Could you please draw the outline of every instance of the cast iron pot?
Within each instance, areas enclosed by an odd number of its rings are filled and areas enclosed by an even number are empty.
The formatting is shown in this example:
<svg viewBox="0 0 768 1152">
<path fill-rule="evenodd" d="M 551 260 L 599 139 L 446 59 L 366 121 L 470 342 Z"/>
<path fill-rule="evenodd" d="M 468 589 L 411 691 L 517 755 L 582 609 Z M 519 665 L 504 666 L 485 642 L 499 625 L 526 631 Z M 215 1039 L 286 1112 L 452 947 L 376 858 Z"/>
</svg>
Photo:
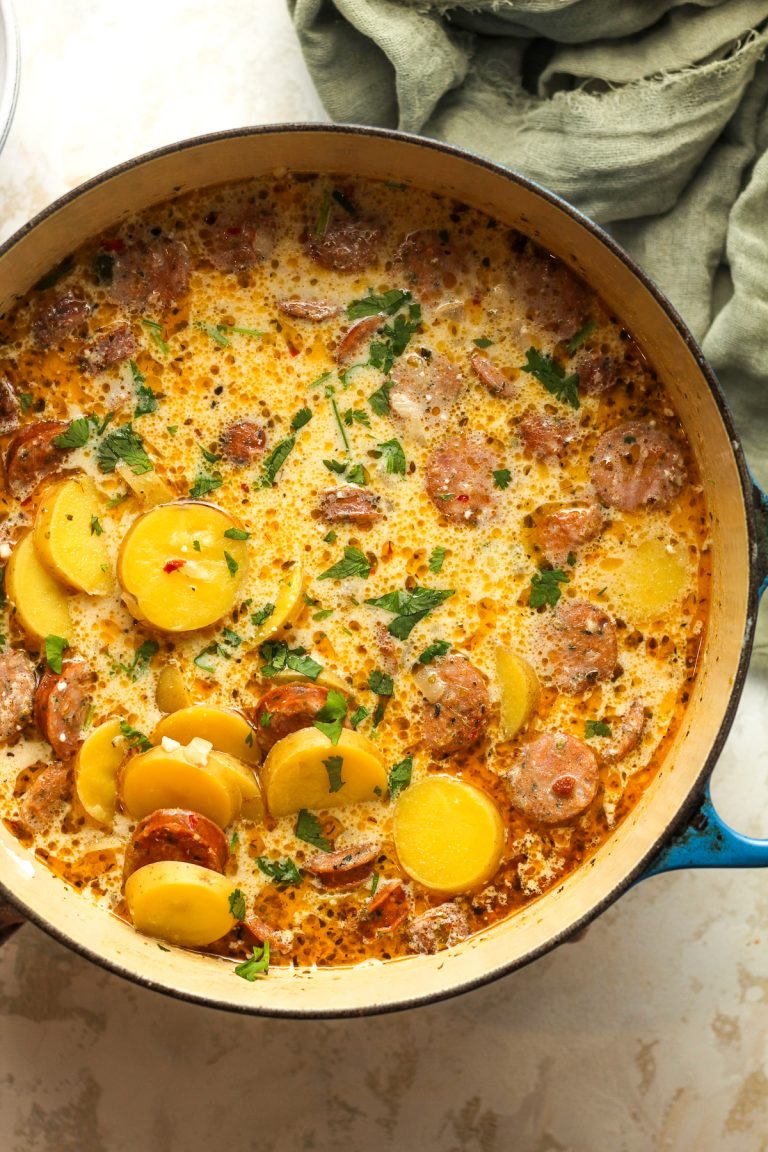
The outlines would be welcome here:
<svg viewBox="0 0 768 1152">
<path fill-rule="evenodd" d="M 707 782 L 734 716 L 748 667 L 759 596 L 768 580 L 764 498 L 754 486 L 718 384 L 687 329 L 668 302 L 606 234 L 557 197 L 505 169 L 449 147 L 400 134 L 353 127 L 293 126 L 239 130 L 184 142 L 117 167 L 58 200 L 0 248 L 0 309 L 5 309 L 82 242 L 152 204 L 190 190 L 287 168 L 406 181 L 455 197 L 532 236 L 592 284 L 647 350 L 685 425 L 703 480 L 710 514 L 714 570 L 710 626 L 699 673 L 685 719 L 659 773 L 633 812 L 593 858 L 556 888 L 507 921 L 439 955 L 325 970 L 272 969 L 267 979 L 250 983 L 236 977 L 230 963 L 181 950 L 160 951 L 155 940 L 139 935 L 65 886 L 0 824 L 0 879 L 11 906 L 5 920 L 27 918 L 84 956 L 143 985 L 210 1006 L 257 1014 L 327 1017 L 373 1013 L 420 1005 L 482 985 L 539 957 L 583 927 L 643 875 L 675 867 L 735 864 L 768 865 L 768 842 L 744 839 L 721 824 L 708 798 Z"/>
</svg>

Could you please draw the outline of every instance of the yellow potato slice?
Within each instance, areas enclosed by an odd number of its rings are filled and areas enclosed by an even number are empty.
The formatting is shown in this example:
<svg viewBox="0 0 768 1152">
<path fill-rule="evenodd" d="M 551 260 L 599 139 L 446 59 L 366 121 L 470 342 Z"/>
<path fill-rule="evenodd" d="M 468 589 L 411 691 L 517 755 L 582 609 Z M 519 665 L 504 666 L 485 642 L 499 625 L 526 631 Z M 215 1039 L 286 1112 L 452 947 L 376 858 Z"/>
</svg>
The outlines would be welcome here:
<svg viewBox="0 0 768 1152">
<path fill-rule="evenodd" d="M 105 825 L 111 826 L 114 818 L 117 795 L 117 779 L 119 769 L 126 755 L 126 745 L 120 729 L 120 718 L 112 718 L 103 723 L 88 735 L 80 749 L 75 762 L 75 786 L 78 797 L 85 811 L 94 819 Z"/>
<path fill-rule="evenodd" d="M 255 647 L 275 636 L 279 630 L 299 613 L 303 605 L 302 595 L 306 581 L 305 571 L 300 561 L 296 561 L 285 580 L 280 584 L 274 603 L 274 610 L 270 615 L 257 629 L 251 642 Z"/>
<path fill-rule="evenodd" d="M 110 590 L 113 580 L 113 573 L 103 535 L 94 532 L 93 526 L 101 510 L 93 480 L 85 475 L 69 478 L 47 488 L 38 508 L 33 529 L 34 544 L 41 560 L 58 579 L 71 588 L 92 595 L 103 595 Z"/>
<path fill-rule="evenodd" d="M 134 819 L 140 819 L 159 808 L 180 807 L 201 813 L 225 829 L 241 812 L 243 798 L 240 784 L 226 754 L 210 751 L 206 757 L 192 756 L 190 749 L 181 747 L 168 751 L 162 747 L 157 747 L 127 760 L 120 781 L 120 790 L 125 808 Z"/>
<path fill-rule="evenodd" d="M 155 692 L 156 703 L 159 709 L 166 713 L 172 713 L 189 707 L 192 703 L 192 698 L 186 687 L 182 673 L 178 665 L 174 663 L 169 663 L 162 668 L 158 676 Z"/>
<path fill-rule="evenodd" d="M 456 778 L 443 774 L 428 776 L 402 792 L 396 802 L 393 823 L 394 842 L 400 865 L 410 877 L 430 890 L 451 894 L 466 892 L 486 883 L 495 873 L 500 863 L 504 844 L 504 829 L 502 819 L 495 804 L 484 792 Z"/>
<path fill-rule="evenodd" d="M 540 692 L 538 678 L 533 668 L 523 657 L 506 647 L 498 646 L 495 653 L 497 675 L 501 690 L 500 711 L 500 736 L 502 740 L 511 740 L 528 721 L 537 706 Z"/>
<path fill-rule="evenodd" d="M 375 800 L 386 793 L 387 779 L 383 758 L 377 747 L 368 739 L 355 731 L 344 729 L 337 745 L 333 745 L 325 735 L 315 728 L 305 728 L 290 734 L 275 744 L 265 759 L 261 779 L 268 810 L 275 818 L 305 809 L 322 809 Z M 340 775 L 336 776 L 334 764 L 326 764 L 332 758 L 341 758 Z M 332 790 L 340 778 L 341 786 Z"/>
<path fill-rule="evenodd" d="M 651 538 L 641 541 L 628 550 L 622 563 L 611 574 L 609 580 L 610 593 L 618 598 L 631 620 L 641 622 L 653 619 L 669 612 L 685 595 L 690 583 L 689 564 L 685 547 L 666 544 L 663 540 Z"/>
<path fill-rule="evenodd" d="M 41 561 L 34 546 L 33 536 L 30 531 L 21 539 L 14 549 L 6 569 L 6 589 L 8 597 L 15 609 L 15 617 L 29 636 L 40 641 L 50 634 L 69 640 L 72 634 L 72 625 L 66 592 Z"/>
<path fill-rule="evenodd" d="M 115 471 L 146 508 L 151 508 L 174 500 L 177 494 L 165 480 L 154 470 L 140 475 L 135 475 L 127 464 L 120 462 L 116 466 Z"/>
<path fill-rule="evenodd" d="M 163 861 L 146 865 L 130 875 L 125 886 L 125 896 L 134 926 L 139 932 L 185 947 L 202 947 L 219 939 L 230 931 L 237 921 L 230 911 L 230 898 L 234 890 L 231 880 L 211 870 L 192 863 L 173 861 Z"/>
<path fill-rule="evenodd" d="M 333 688 L 348 695 L 351 689 L 349 684 L 331 671 L 324 668 L 311 683 L 324 687 Z M 279 684 L 286 684 L 300 682 L 309 683 L 308 677 L 289 669 L 284 669 L 272 676 L 269 681 L 270 685 Z"/>
<path fill-rule="evenodd" d="M 240 812 L 241 817 L 258 822 L 263 822 L 266 815 L 266 809 L 260 783 L 252 767 L 243 763 L 238 759 L 225 753 L 217 753 L 219 760 L 229 773 L 230 777 L 239 789 L 242 797 L 242 804 Z"/>
<path fill-rule="evenodd" d="M 235 709 L 209 704 L 194 704 L 172 712 L 161 720 L 155 728 L 152 739 L 154 743 L 159 743 L 164 736 L 185 744 L 196 737 L 209 741 L 217 751 L 223 752 L 248 763 L 257 764 L 261 761 L 260 752 L 254 729 L 243 714 Z"/>
<path fill-rule="evenodd" d="M 225 532 L 238 526 L 221 508 L 201 502 L 185 501 L 156 507 L 137 518 L 123 541 L 118 558 L 118 575 L 126 605 L 135 617 L 165 631 L 182 632 L 203 628 L 215 623 L 232 610 L 247 569 L 248 557 L 245 541 L 225 537 Z"/>
</svg>

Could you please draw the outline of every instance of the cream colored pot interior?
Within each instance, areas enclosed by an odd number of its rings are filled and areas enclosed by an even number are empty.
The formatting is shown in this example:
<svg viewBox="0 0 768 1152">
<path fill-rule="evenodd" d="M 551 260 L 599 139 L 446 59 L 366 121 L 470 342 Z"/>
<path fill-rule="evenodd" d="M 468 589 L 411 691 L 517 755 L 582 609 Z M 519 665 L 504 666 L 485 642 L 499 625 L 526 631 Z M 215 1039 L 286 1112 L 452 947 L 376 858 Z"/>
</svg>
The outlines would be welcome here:
<svg viewBox="0 0 768 1152">
<path fill-rule="evenodd" d="M 528 233 L 584 275 L 636 335 L 669 390 L 684 421 L 704 479 L 711 517 L 714 575 L 711 627 L 696 693 L 683 728 L 655 782 L 630 818 L 588 865 L 516 917 L 444 954 L 330 970 L 272 971 L 267 979 L 252 984 L 236 977 L 229 963 L 173 949 L 170 953 L 94 907 L 54 877 L 0 825 L 0 879 L 35 919 L 87 955 L 152 987 L 235 1010 L 294 1015 L 334 1015 L 380 1011 L 432 999 L 479 984 L 542 953 L 611 900 L 656 847 L 700 777 L 727 710 L 748 623 L 749 552 L 741 480 L 727 429 L 695 358 L 671 318 L 622 259 L 556 203 L 483 164 L 416 141 L 345 130 L 260 131 L 222 137 L 161 154 L 110 176 L 63 204 L 20 238 L 0 260 L 0 304 L 3 308 L 87 238 L 127 215 L 179 192 L 284 168 L 352 173 L 413 183 L 459 198 Z"/>
</svg>

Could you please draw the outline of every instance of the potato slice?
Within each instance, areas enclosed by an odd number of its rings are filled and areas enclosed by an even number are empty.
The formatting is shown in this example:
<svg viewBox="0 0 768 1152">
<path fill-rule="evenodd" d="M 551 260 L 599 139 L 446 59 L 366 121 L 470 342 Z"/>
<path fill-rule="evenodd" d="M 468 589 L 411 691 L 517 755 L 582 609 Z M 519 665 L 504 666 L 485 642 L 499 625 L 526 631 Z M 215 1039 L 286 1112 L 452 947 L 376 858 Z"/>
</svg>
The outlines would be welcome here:
<svg viewBox="0 0 768 1152">
<path fill-rule="evenodd" d="M 165 631 L 182 632 L 203 628 L 215 623 L 232 610 L 247 569 L 248 557 L 245 541 L 225 537 L 225 532 L 238 526 L 221 508 L 201 502 L 185 501 L 156 507 L 136 519 L 123 541 L 118 558 L 118 576 L 128 608 L 135 617 Z"/>
<path fill-rule="evenodd" d="M 146 508 L 152 508 L 158 505 L 170 502 L 176 498 L 177 494 L 171 487 L 155 470 L 139 475 L 135 475 L 127 464 L 118 461 L 115 470 L 127 486 Z"/>
<path fill-rule="evenodd" d="M 511 740 L 528 721 L 537 706 L 540 693 L 538 678 L 533 668 L 524 658 L 509 648 L 498 646 L 495 653 L 496 669 L 501 691 L 500 712 L 500 736 L 502 740 Z"/>
<path fill-rule="evenodd" d="M 86 476 L 75 476 L 62 481 L 47 488 L 36 514 L 33 530 L 34 543 L 41 560 L 58 579 L 71 588 L 92 595 L 105 595 L 112 587 L 113 573 L 103 535 L 93 531 L 101 509 L 93 480 Z"/>
<path fill-rule="evenodd" d="M 225 829 L 240 813 L 244 796 L 239 781 L 226 755 L 215 751 L 200 756 L 197 748 L 188 746 L 169 749 L 157 747 L 129 759 L 124 766 L 120 782 L 120 790 L 125 808 L 134 819 L 140 819 L 159 808 L 181 807 L 203 814 Z"/>
<path fill-rule="evenodd" d="M 156 703 L 159 709 L 166 713 L 172 713 L 189 707 L 192 703 L 192 698 L 186 687 L 184 679 L 179 666 L 172 662 L 163 666 L 158 676 L 155 692 Z"/>
<path fill-rule="evenodd" d="M 290 734 L 275 744 L 268 754 L 262 768 L 261 779 L 268 810 L 275 817 L 297 812 L 302 809 L 323 809 L 374 800 L 386 794 L 387 778 L 383 759 L 377 747 L 360 733 L 344 729 L 337 745 L 333 745 L 325 735 L 315 728 L 305 728 Z M 337 774 L 330 758 L 341 758 Z M 340 778 L 342 786 L 336 787 Z"/>
<path fill-rule="evenodd" d="M 252 767 L 225 753 L 218 753 L 219 760 L 229 773 L 230 777 L 239 789 L 242 797 L 241 817 L 258 822 L 263 822 L 266 816 L 266 808 L 259 780 Z"/>
<path fill-rule="evenodd" d="M 301 562 L 297 560 L 284 581 L 280 585 L 275 599 L 274 610 L 256 630 L 251 643 L 256 646 L 275 636 L 279 630 L 299 613 L 303 605 L 302 595 L 306 581 L 306 575 Z"/>
<path fill-rule="evenodd" d="M 194 704 L 173 712 L 162 719 L 155 728 L 152 739 L 154 743 L 159 743 L 164 736 L 185 744 L 197 737 L 209 741 L 216 750 L 252 764 L 259 764 L 261 757 L 254 730 L 242 712 L 230 708 L 207 704 Z"/>
<path fill-rule="evenodd" d="M 430 890 L 451 894 L 466 892 L 486 883 L 495 873 L 500 863 L 504 844 L 504 826 L 496 805 L 484 792 L 456 778 L 443 774 L 428 776 L 402 792 L 397 799 L 393 821 L 394 842 L 400 865 L 410 877 Z"/>
<path fill-rule="evenodd" d="M 34 546 L 33 535 L 29 531 L 14 548 L 6 569 L 6 588 L 7 594 L 15 609 L 15 617 L 31 638 L 41 640 L 50 635 L 69 640 L 72 634 L 72 624 L 67 597 L 63 588 L 41 561 Z"/>
<path fill-rule="evenodd" d="M 649 621 L 667 613 L 685 594 L 690 584 L 689 565 L 685 546 L 668 544 L 661 540 L 653 538 L 638 542 L 628 551 L 620 566 L 607 577 L 610 592 L 618 598 L 631 620 L 641 622 Z"/>
<path fill-rule="evenodd" d="M 130 875 L 125 886 L 125 896 L 134 926 L 139 932 L 185 947 L 201 947 L 221 938 L 234 927 L 236 921 L 230 910 L 230 898 L 234 890 L 231 880 L 211 870 L 192 863 L 173 861 L 162 861 L 146 865 Z"/>
<path fill-rule="evenodd" d="M 322 687 L 333 688 L 345 694 L 349 694 L 352 690 L 349 684 L 334 673 L 324 667 L 315 679 L 310 682 Z M 287 668 L 276 673 L 269 681 L 270 685 L 279 685 L 301 682 L 308 683 L 308 677 Z"/>
<path fill-rule="evenodd" d="M 119 718 L 112 718 L 102 724 L 89 734 L 80 748 L 75 763 L 75 786 L 78 797 L 84 809 L 92 818 L 105 825 L 111 826 L 114 818 L 117 795 L 117 782 L 118 772 L 127 752 L 125 741 L 121 733 Z"/>
</svg>

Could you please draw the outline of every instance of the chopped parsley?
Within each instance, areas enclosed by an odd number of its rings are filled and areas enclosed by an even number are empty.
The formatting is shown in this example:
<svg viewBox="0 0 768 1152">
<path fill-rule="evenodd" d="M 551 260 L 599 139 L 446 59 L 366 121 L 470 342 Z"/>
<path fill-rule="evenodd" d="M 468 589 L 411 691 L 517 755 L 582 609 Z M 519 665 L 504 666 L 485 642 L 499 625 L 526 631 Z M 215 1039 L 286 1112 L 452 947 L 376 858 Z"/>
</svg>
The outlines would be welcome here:
<svg viewBox="0 0 768 1152">
<path fill-rule="evenodd" d="M 52 442 L 58 449 L 74 449 L 81 448 L 89 441 L 91 429 L 91 423 L 87 417 L 80 417 L 70 422 L 65 431 L 54 437 Z"/>
<path fill-rule="evenodd" d="M 573 355 L 597 326 L 594 321 L 590 320 L 570 338 L 566 346 L 566 350 L 569 356 Z"/>
<path fill-rule="evenodd" d="M 370 417 L 364 410 L 349 408 L 342 413 L 343 420 L 346 426 L 351 427 L 355 422 L 369 428 L 370 426 Z"/>
<path fill-rule="evenodd" d="M 386 464 L 386 472 L 390 474 L 406 475 L 406 459 L 404 451 L 399 441 L 395 437 L 389 441 L 377 444 L 377 448 L 381 452 Z"/>
<path fill-rule="evenodd" d="M 551 357 L 540 352 L 533 346 L 527 350 L 525 364 L 521 365 L 521 369 L 531 374 L 542 384 L 546 391 L 562 402 L 568 404 L 576 410 L 581 406 L 578 392 L 579 376 L 575 373 L 566 376 L 565 369 Z"/>
<path fill-rule="evenodd" d="M 200 471 L 197 475 L 189 493 L 191 497 L 199 499 L 222 487 L 223 478 L 219 471 L 210 472 Z"/>
<path fill-rule="evenodd" d="M 151 740 L 141 731 L 133 727 L 127 721 L 120 721 L 120 731 L 130 750 L 143 753 L 149 751 L 153 746 Z"/>
<path fill-rule="evenodd" d="M 405 304 L 411 301 L 412 297 L 411 292 L 406 290 L 393 289 L 381 294 L 370 293 L 367 296 L 354 301 L 347 307 L 347 319 L 356 320 L 375 315 L 394 315 Z"/>
<path fill-rule="evenodd" d="M 412 776 L 413 758 L 409 756 L 396 764 L 390 769 L 388 776 L 388 787 L 390 798 L 394 800 L 398 795 L 410 785 Z"/>
<path fill-rule="evenodd" d="M 107 509 L 111 509 L 122 503 L 130 497 L 131 493 L 127 491 L 126 492 L 118 493 L 107 502 L 106 507 Z"/>
<path fill-rule="evenodd" d="M 309 408 L 304 407 L 297 411 L 291 421 L 291 429 L 296 432 L 309 423 L 312 418 L 313 413 Z"/>
<path fill-rule="evenodd" d="M 378 332 L 379 338 L 371 342 L 369 350 L 369 364 L 388 375 L 391 371 L 395 361 L 405 350 L 411 338 L 421 326 L 421 309 L 419 303 L 408 303 L 407 315 L 401 312 L 394 316 L 393 323 L 384 325 Z"/>
<path fill-rule="evenodd" d="M 121 663 L 114 663 L 114 669 L 123 672 L 134 682 L 141 678 L 147 671 L 153 658 L 159 650 L 159 644 L 153 640 L 145 640 L 136 651 L 132 662 L 128 665 Z"/>
<path fill-rule="evenodd" d="M 596 720 L 586 720 L 585 725 L 585 738 L 588 739 L 596 737 L 611 737 L 611 729 L 610 725 L 602 721 Z"/>
<path fill-rule="evenodd" d="M 507 469 L 493 470 L 494 486 L 502 490 L 507 488 L 511 479 L 511 472 Z"/>
<path fill-rule="evenodd" d="M 420 663 L 425 665 L 430 663 L 436 658 L 441 657 L 447 654 L 451 647 L 449 642 L 442 640 L 437 640 L 426 647 L 417 658 Z"/>
<path fill-rule="evenodd" d="M 224 531 L 225 538 L 242 541 L 246 541 L 250 539 L 250 533 L 242 529 L 236 528 L 230 528 Z"/>
<path fill-rule="evenodd" d="M 92 515 L 90 521 L 90 534 L 93 535 L 99 536 L 103 534 L 103 527 L 97 515 Z"/>
<path fill-rule="evenodd" d="M 324 458 L 323 463 L 328 470 L 335 474 L 345 478 L 347 482 L 359 486 L 367 486 L 367 474 L 362 464 L 345 463 Z"/>
<path fill-rule="evenodd" d="M 533 608 L 539 608 L 547 605 L 554 607 L 561 597 L 561 591 L 560 584 L 569 583 L 569 576 L 560 569 L 543 569 L 531 578 L 531 588 L 529 604 Z"/>
<path fill-rule="evenodd" d="M 327 543 L 331 544 L 335 542 L 337 538 L 337 533 L 332 529 L 323 537 L 323 541 Z"/>
<path fill-rule="evenodd" d="M 327 772 L 329 781 L 329 791 L 332 793 L 338 792 L 344 785 L 341 775 L 343 764 L 343 758 L 340 756 L 332 756 L 323 762 Z"/>
<path fill-rule="evenodd" d="M 261 478 L 257 486 L 267 488 L 273 486 L 277 475 L 295 445 L 295 435 L 279 442 L 264 460 Z"/>
<path fill-rule="evenodd" d="M 333 745 L 338 745 L 347 711 L 347 698 L 337 690 L 330 688 L 325 704 L 318 713 L 314 721 L 314 726 L 326 736 Z"/>
<path fill-rule="evenodd" d="M 376 415 L 383 416 L 388 415 L 390 411 L 389 394 L 393 386 L 393 382 L 387 381 L 378 389 L 371 394 L 368 398 L 368 403 Z"/>
<path fill-rule="evenodd" d="M 221 324 L 211 324 L 199 321 L 195 321 L 194 326 L 204 333 L 218 345 L 221 347 L 230 347 L 230 341 L 226 333 L 226 327 Z"/>
<path fill-rule="evenodd" d="M 232 557 L 230 553 L 225 550 L 224 552 L 224 556 L 230 576 L 230 577 L 234 578 L 239 570 L 239 563 Z"/>
<path fill-rule="evenodd" d="M 215 464 L 221 461 L 222 455 L 205 448 L 201 443 L 198 446 L 205 461 L 210 464 Z"/>
<path fill-rule="evenodd" d="M 267 876 L 278 886 L 300 885 L 304 875 L 292 859 L 288 857 L 275 861 L 263 856 L 256 857 L 256 863 L 260 871 Z"/>
<path fill-rule="evenodd" d="M 129 364 L 136 392 L 136 406 L 134 412 L 135 418 L 155 412 L 159 406 L 159 396 L 150 388 L 146 386 L 145 378 L 135 361 L 131 359 Z"/>
<path fill-rule="evenodd" d="M 19 398 L 22 412 L 27 413 L 32 406 L 34 398 L 33 393 L 29 392 L 19 392 Z"/>
<path fill-rule="evenodd" d="M 353 729 L 356 730 L 361 722 L 367 718 L 370 714 L 369 710 L 364 706 L 360 706 L 350 717 L 350 724 Z"/>
<path fill-rule="evenodd" d="M 46 661 L 50 669 L 57 674 L 61 674 L 63 666 L 63 653 L 69 646 L 69 642 L 64 638 L 54 635 L 47 635 L 44 641 L 44 648 Z"/>
<path fill-rule="evenodd" d="M 266 711 L 261 714 L 259 722 L 261 728 L 266 728 L 270 726 L 272 721 L 272 713 Z"/>
<path fill-rule="evenodd" d="M 493 345 L 494 341 L 488 338 L 482 337 L 473 340 L 473 344 L 480 349 L 486 349 Z"/>
<path fill-rule="evenodd" d="M 331 579 L 343 579 L 355 576 L 367 579 L 371 571 L 371 563 L 363 552 L 353 546 L 345 546 L 344 551 L 344 558 L 319 575 L 318 580 Z"/>
<path fill-rule="evenodd" d="M 322 835 L 322 826 L 314 813 L 302 808 L 298 813 L 294 832 L 297 838 L 324 851 L 330 851 L 332 846 L 329 840 Z"/>
<path fill-rule="evenodd" d="M 153 471 L 153 465 L 144 448 L 142 439 L 135 433 L 131 423 L 111 431 L 101 442 L 96 452 L 97 464 L 103 473 L 112 473 L 121 460 L 130 468 L 134 475 L 141 475 Z"/>
<path fill-rule="evenodd" d="M 157 321 L 147 318 L 142 318 L 141 323 L 148 331 L 150 337 L 164 356 L 169 354 L 169 347 L 164 337 L 162 324 Z"/>
<path fill-rule="evenodd" d="M 268 641 L 259 646 L 259 652 L 265 663 L 260 670 L 263 677 L 270 678 L 287 668 L 297 672 L 314 681 L 322 670 L 323 666 L 306 654 L 306 649 L 299 647 L 290 650 L 284 641 Z"/>
<path fill-rule="evenodd" d="M 237 921 L 243 921 L 246 916 L 246 909 L 245 898 L 242 890 L 238 887 L 233 890 L 229 897 L 229 908 L 232 915 Z"/>
<path fill-rule="evenodd" d="M 326 619 L 332 615 L 335 609 L 322 609 L 312 614 L 312 621 L 320 622 Z"/>
<path fill-rule="evenodd" d="M 254 946 L 251 958 L 236 966 L 234 970 L 236 975 L 250 982 L 255 982 L 259 977 L 268 975 L 270 954 L 269 941 L 265 940 L 260 950 Z"/>
<path fill-rule="evenodd" d="M 429 558 L 428 565 L 430 572 L 438 575 L 441 570 L 448 551 L 446 547 L 438 545 L 432 551 Z"/>
<path fill-rule="evenodd" d="M 450 589 L 435 590 L 418 586 L 411 590 L 402 591 L 396 590 L 376 598 L 366 599 L 365 603 L 392 613 L 395 617 L 386 628 L 390 634 L 401 640 L 407 639 L 415 625 L 429 613 L 454 594 L 454 590 Z"/>
<path fill-rule="evenodd" d="M 178 430 L 178 426 L 175 425 L 171 426 L 166 426 L 166 430 L 173 439 L 177 434 Z"/>
<path fill-rule="evenodd" d="M 236 651 L 242 644 L 242 638 L 235 632 L 227 627 L 222 630 L 221 638 L 213 641 L 200 651 L 193 659 L 193 663 L 203 671 L 212 675 L 216 670 L 216 666 L 213 661 L 214 657 L 220 657 L 224 659 L 231 659 Z"/>
<path fill-rule="evenodd" d="M 275 608 L 274 604 L 267 603 L 249 617 L 253 626 L 257 628 L 261 626 L 274 612 Z"/>
<path fill-rule="evenodd" d="M 394 683 L 392 677 L 380 670 L 376 669 L 369 674 L 368 681 L 368 686 L 370 690 L 380 696 L 391 697 L 394 691 Z"/>
<path fill-rule="evenodd" d="M 380 875 L 378 872 L 374 872 L 372 877 L 370 893 L 370 897 L 373 898 L 375 895 L 379 885 L 380 879 Z"/>
</svg>

